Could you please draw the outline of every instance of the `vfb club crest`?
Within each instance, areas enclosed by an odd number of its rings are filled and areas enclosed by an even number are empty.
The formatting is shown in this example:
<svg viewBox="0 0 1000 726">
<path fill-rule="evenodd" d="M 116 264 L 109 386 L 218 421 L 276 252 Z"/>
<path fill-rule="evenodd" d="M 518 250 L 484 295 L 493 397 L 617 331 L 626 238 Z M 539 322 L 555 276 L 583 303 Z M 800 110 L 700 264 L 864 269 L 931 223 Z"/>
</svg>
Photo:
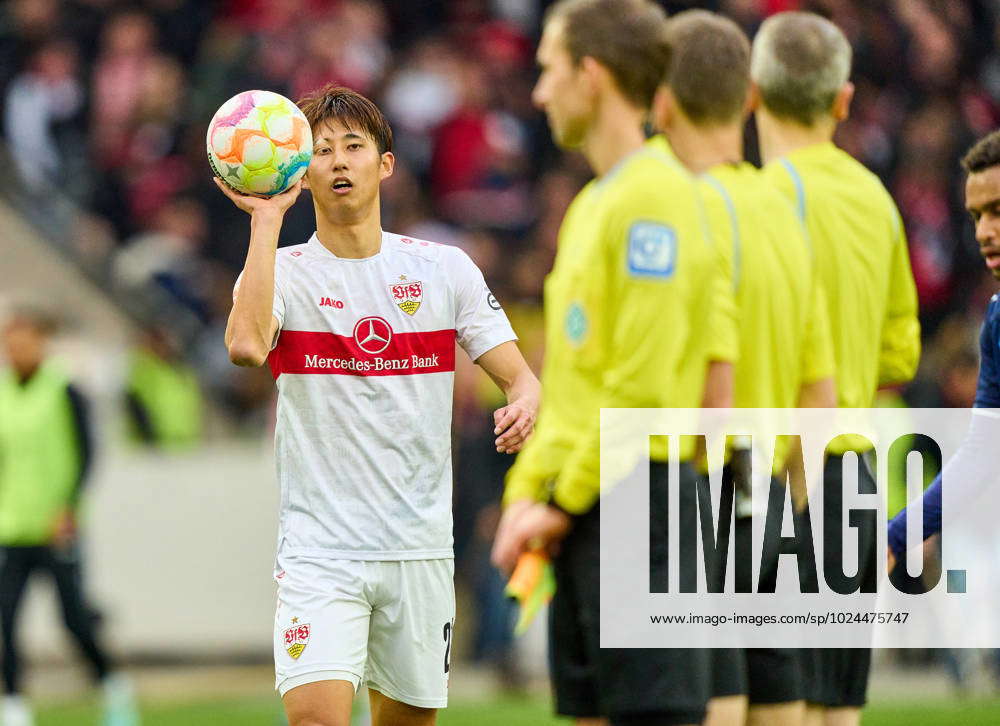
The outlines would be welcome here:
<svg viewBox="0 0 1000 726">
<path fill-rule="evenodd" d="M 289 628 L 284 631 L 284 642 L 285 648 L 288 653 L 293 659 L 297 659 L 304 650 L 308 642 L 310 635 L 310 624 L 298 624 Z"/>
<path fill-rule="evenodd" d="M 401 282 L 397 284 L 390 285 L 389 289 L 392 296 L 393 300 L 402 311 L 412 316 L 419 308 L 422 301 L 422 282 L 418 281 L 406 281 L 405 276 L 400 276 Z"/>
</svg>

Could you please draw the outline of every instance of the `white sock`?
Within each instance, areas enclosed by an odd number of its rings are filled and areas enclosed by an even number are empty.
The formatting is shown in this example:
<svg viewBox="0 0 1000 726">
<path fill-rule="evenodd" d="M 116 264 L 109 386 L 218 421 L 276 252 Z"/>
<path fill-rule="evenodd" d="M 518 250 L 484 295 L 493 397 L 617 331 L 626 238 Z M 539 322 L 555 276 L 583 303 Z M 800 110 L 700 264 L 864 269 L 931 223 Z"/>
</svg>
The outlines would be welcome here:
<svg viewBox="0 0 1000 726">
<path fill-rule="evenodd" d="M 2 726 L 33 726 L 34 722 L 31 710 L 29 704 L 23 697 L 15 695 L 8 695 L 3 697 L 2 706 Z"/>
<path fill-rule="evenodd" d="M 101 683 L 105 711 L 110 714 L 114 713 L 120 718 L 124 717 L 131 718 L 136 713 L 135 690 L 131 679 L 123 673 L 115 672 L 107 675 Z"/>
</svg>

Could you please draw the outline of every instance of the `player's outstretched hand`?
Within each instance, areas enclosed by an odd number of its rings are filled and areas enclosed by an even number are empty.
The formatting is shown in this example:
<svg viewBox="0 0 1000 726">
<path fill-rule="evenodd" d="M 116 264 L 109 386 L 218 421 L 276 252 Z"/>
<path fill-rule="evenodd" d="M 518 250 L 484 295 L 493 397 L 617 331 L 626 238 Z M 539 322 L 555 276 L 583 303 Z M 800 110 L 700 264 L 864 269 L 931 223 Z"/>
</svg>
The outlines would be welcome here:
<svg viewBox="0 0 1000 726">
<path fill-rule="evenodd" d="M 517 400 L 495 411 L 494 416 L 495 428 L 493 433 L 498 435 L 495 444 L 498 452 L 512 454 L 519 452 L 525 442 L 532 434 L 537 414 L 537 404 L 523 400 Z"/>
<path fill-rule="evenodd" d="M 284 192 L 268 197 L 243 194 L 233 190 L 218 177 L 213 177 L 214 182 L 217 186 L 239 209 L 252 215 L 259 211 L 272 211 L 282 216 L 296 200 L 302 188 L 302 181 L 297 182 Z"/>
<path fill-rule="evenodd" d="M 887 573 L 890 574 L 892 573 L 896 565 L 896 559 L 893 552 L 889 547 L 887 555 Z"/>
</svg>

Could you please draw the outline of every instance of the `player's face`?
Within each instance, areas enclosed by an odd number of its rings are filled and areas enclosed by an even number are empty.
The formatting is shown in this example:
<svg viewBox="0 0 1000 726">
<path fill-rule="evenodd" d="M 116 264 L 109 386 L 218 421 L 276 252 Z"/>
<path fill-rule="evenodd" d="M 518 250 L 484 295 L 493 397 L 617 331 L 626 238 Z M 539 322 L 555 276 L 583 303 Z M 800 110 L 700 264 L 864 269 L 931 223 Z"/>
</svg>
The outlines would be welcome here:
<svg viewBox="0 0 1000 726">
<path fill-rule="evenodd" d="M 336 120 L 328 120 L 315 128 L 313 154 L 305 178 L 305 185 L 312 193 L 317 208 L 337 219 L 347 222 L 370 213 L 378 205 L 378 192 L 381 181 L 391 175 L 394 162 L 391 152 L 379 153 L 376 142 L 363 130 L 350 128 Z"/>
<path fill-rule="evenodd" d="M 18 374 L 25 375 L 29 374 L 37 368 L 44 359 L 46 339 L 44 334 L 29 322 L 15 319 L 8 323 L 3 330 L 3 346 L 5 355 L 11 366 Z"/>
<path fill-rule="evenodd" d="M 561 147 L 569 149 L 580 147 L 592 118 L 591 90 L 590 83 L 581 65 L 574 63 L 563 41 L 563 22 L 557 18 L 546 25 L 536 56 L 541 72 L 532 94 L 534 105 L 545 111 L 554 141 Z"/>
<path fill-rule="evenodd" d="M 987 266 L 996 278 L 1000 280 L 1000 164 L 969 175 L 966 184 L 966 206 L 973 219 L 975 226 L 975 236 Z"/>
</svg>

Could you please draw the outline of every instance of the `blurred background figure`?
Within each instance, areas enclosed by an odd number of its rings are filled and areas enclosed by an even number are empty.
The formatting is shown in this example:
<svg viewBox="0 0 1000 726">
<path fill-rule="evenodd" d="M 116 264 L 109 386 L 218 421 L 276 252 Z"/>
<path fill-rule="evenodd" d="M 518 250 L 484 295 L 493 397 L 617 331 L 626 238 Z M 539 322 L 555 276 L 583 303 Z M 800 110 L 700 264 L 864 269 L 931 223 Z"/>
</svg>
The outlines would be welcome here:
<svg viewBox="0 0 1000 726">
<path fill-rule="evenodd" d="M 131 353 L 126 382 L 126 403 L 131 426 L 130 431 L 133 438 L 150 447 L 177 451 L 196 446 L 200 441 L 202 430 L 202 398 L 197 374 L 192 366 L 185 362 L 178 343 L 169 329 L 162 326 L 154 326 L 145 331 L 142 341 Z"/>
<path fill-rule="evenodd" d="M 72 43 L 64 40 L 53 40 L 45 44 L 34 53 L 26 69 L 11 82 L 5 98 L 4 131 L 10 141 L 17 168 L 25 183 L 37 190 L 54 185 L 66 178 L 67 172 L 79 173 L 84 151 L 83 138 L 78 125 L 75 129 L 72 122 L 83 107 L 84 99 L 83 89 L 77 79 L 77 52 Z M 83 189 L 67 189 L 81 195 Z"/>
<path fill-rule="evenodd" d="M 2 626 L 4 698 L 2 710 L 3 726 L 29 726 L 33 722 L 30 708 L 22 696 L 22 665 L 17 628 L 19 611 L 28 581 L 34 572 L 47 572 L 57 587 L 64 624 L 85 658 L 93 676 L 103 690 L 107 726 L 130 726 L 139 722 L 132 700 L 130 683 L 114 671 L 96 631 L 97 619 L 87 604 L 83 593 L 76 514 L 93 455 L 92 433 L 86 400 L 57 364 L 48 357 L 47 344 L 56 327 L 54 319 L 38 309 L 16 308 L 2 328 L 3 351 L 10 365 L 0 372 L 0 545 L 4 559 L 0 568 L 0 622 Z"/>
<path fill-rule="evenodd" d="M 211 288 L 210 270 L 199 253 L 208 231 L 208 222 L 204 207 L 199 201 L 189 197 L 176 197 L 165 200 L 161 207 L 151 212 L 149 224 L 138 234 L 128 239 L 114 259 L 115 283 L 128 291 L 142 293 L 154 285 L 178 306 L 185 309 L 206 324 L 210 318 L 209 301 L 212 293 Z"/>
</svg>

